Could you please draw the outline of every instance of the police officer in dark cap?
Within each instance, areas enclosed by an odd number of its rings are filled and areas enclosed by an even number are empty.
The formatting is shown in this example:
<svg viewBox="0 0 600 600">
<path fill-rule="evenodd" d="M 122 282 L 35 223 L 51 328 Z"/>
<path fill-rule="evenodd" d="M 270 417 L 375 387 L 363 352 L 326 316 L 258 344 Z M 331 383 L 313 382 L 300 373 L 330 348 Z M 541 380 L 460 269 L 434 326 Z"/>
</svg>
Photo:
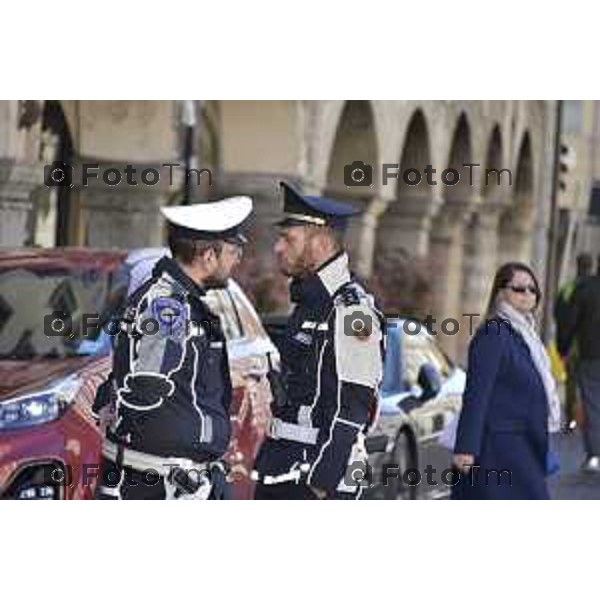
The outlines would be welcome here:
<svg viewBox="0 0 600 600">
<path fill-rule="evenodd" d="M 270 431 L 257 456 L 253 476 L 257 482 L 256 499 L 359 499 L 363 488 L 359 481 L 366 469 L 365 433 L 376 413 L 377 395 L 382 375 L 384 343 L 384 324 L 373 298 L 350 274 L 347 255 L 343 248 L 343 232 L 348 219 L 358 213 L 354 209 L 340 202 L 320 197 L 304 196 L 291 186 L 282 182 L 285 216 L 279 223 L 279 236 L 274 249 L 281 271 L 291 278 L 290 293 L 294 307 L 281 343 L 281 386 L 274 386 L 273 419 Z"/>
<path fill-rule="evenodd" d="M 225 285 L 232 270 L 240 260 L 245 239 L 240 228 L 252 212 L 252 200 L 247 197 L 236 197 L 210 203 L 163 208 L 162 212 L 168 222 L 168 242 L 172 257 L 164 257 L 156 264 L 151 279 L 143 284 L 130 296 L 119 324 L 121 330 L 116 337 L 111 377 L 98 391 L 95 408 L 98 412 L 108 403 L 114 404 L 114 417 L 107 431 L 102 451 L 103 456 L 96 496 L 103 499 L 221 499 L 224 495 L 225 481 L 223 464 L 218 461 L 226 451 L 230 438 L 230 414 L 231 385 L 225 340 L 218 317 L 210 311 L 204 299 L 207 289 Z"/>
</svg>

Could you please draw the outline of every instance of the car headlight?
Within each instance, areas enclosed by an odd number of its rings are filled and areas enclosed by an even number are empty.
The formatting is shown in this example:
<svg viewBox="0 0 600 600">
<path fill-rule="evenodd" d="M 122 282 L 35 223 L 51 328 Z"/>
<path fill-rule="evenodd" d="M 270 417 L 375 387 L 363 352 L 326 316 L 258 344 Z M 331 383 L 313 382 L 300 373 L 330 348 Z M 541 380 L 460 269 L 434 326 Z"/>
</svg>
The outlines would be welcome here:
<svg viewBox="0 0 600 600">
<path fill-rule="evenodd" d="M 8 400 L 0 403 L 0 430 L 21 429 L 49 422 L 59 418 L 73 401 L 80 387 L 80 381 L 76 378 L 72 377 L 63 380 L 58 384 L 46 390 Z"/>
</svg>

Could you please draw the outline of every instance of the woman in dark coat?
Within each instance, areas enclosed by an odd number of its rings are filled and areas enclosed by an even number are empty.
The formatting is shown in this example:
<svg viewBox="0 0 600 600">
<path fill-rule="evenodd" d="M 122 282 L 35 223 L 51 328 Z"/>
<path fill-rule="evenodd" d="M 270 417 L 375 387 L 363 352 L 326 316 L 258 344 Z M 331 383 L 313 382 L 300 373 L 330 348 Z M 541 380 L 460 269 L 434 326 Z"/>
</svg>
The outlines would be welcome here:
<svg viewBox="0 0 600 600">
<path fill-rule="evenodd" d="M 467 384 L 456 434 L 454 465 L 461 479 L 453 489 L 452 497 L 456 499 L 549 499 L 546 481 L 548 446 L 548 432 L 559 429 L 560 412 L 554 380 L 551 373 L 549 360 L 542 343 L 535 331 L 533 314 L 541 298 L 540 288 L 534 274 L 529 267 L 520 263 L 508 263 L 498 271 L 494 283 L 486 320 L 478 329 L 470 345 Z"/>
</svg>

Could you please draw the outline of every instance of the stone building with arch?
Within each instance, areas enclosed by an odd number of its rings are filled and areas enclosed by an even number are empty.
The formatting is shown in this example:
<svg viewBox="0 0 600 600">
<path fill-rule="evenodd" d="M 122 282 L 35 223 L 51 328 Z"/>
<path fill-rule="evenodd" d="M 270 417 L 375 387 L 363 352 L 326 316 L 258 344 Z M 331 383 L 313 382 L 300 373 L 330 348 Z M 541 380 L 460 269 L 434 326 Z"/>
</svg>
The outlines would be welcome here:
<svg viewBox="0 0 600 600">
<path fill-rule="evenodd" d="M 550 101 L 196 101 L 197 128 L 194 145 L 198 164 L 212 170 L 212 185 L 202 185 L 195 199 L 243 193 L 256 198 L 258 250 L 266 252 L 272 239 L 272 224 L 280 208 L 277 183 L 282 177 L 295 183 L 307 193 L 318 193 L 350 201 L 364 211 L 348 231 L 348 241 L 357 271 L 367 278 L 377 269 L 381 258 L 395 251 L 430 262 L 434 313 L 440 320 L 483 311 L 493 271 L 501 262 L 514 258 L 531 262 L 543 278 L 546 260 L 550 204 L 555 103 Z M 47 245 L 136 246 L 161 244 L 164 235 L 157 207 L 175 198 L 182 180 L 169 184 L 164 164 L 181 161 L 180 102 L 174 101 L 0 101 L 0 246 Z M 122 169 L 128 164 L 160 170 L 161 182 L 154 186 L 107 186 L 97 178 L 85 187 L 75 175 L 72 188 L 47 188 L 43 181 L 43 165 L 59 159 L 76 166 L 87 162 Z M 346 186 L 343 168 L 358 160 L 373 167 L 372 186 Z M 436 169 L 437 185 L 407 185 L 400 174 L 409 169 L 424 170 L 428 164 Z M 444 185 L 439 174 L 445 169 L 456 169 L 461 176 L 458 185 Z M 397 165 L 400 176 L 383 183 L 382 164 Z M 463 349 L 465 340 L 456 335 L 443 341 L 451 352 Z M 503 172 L 497 185 L 497 171 L 510 169 L 511 182 Z M 495 169 L 486 181 L 486 169 Z"/>
</svg>

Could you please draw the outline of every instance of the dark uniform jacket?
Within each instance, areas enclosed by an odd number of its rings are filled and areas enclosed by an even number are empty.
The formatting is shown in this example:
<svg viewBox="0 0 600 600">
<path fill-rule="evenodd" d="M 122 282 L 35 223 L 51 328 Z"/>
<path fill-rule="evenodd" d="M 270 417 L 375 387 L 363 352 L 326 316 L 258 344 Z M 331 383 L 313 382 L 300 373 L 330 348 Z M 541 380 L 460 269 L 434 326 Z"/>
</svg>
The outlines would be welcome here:
<svg viewBox="0 0 600 600">
<path fill-rule="evenodd" d="M 221 457 L 227 449 L 230 437 L 229 409 L 231 396 L 231 385 L 225 341 L 218 317 L 212 313 L 202 299 L 205 292 L 190 279 L 172 258 L 163 258 L 155 267 L 152 278 L 131 295 L 120 321 L 122 331 L 116 336 L 111 383 L 115 395 L 116 419 L 108 436 L 132 449 L 163 457 L 186 458 L 200 462 Z"/>
<path fill-rule="evenodd" d="M 262 446 L 255 464 L 255 472 L 259 479 L 278 477 L 295 472 L 303 465 L 305 482 L 329 492 L 354 490 L 344 488 L 347 467 L 376 405 L 376 397 L 382 374 L 384 327 L 380 313 L 376 310 L 373 299 L 349 274 L 347 254 L 340 254 L 326 264 L 316 274 L 291 283 L 291 299 L 296 305 L 288 323 L 281 349 L 286 401 L 272 404 L 274 422 L 271 433 Z"/>
<path fill-rule="evenodd" d="M 557 347 L 562 357 L 567 355 L 574 341 L 576 341 L 579 360 L 600 360 L 600 276 L 595 275 L 582 279 L 577 285 L 571 297 L 568 307 L 557 321 Z"/>
</svg>

